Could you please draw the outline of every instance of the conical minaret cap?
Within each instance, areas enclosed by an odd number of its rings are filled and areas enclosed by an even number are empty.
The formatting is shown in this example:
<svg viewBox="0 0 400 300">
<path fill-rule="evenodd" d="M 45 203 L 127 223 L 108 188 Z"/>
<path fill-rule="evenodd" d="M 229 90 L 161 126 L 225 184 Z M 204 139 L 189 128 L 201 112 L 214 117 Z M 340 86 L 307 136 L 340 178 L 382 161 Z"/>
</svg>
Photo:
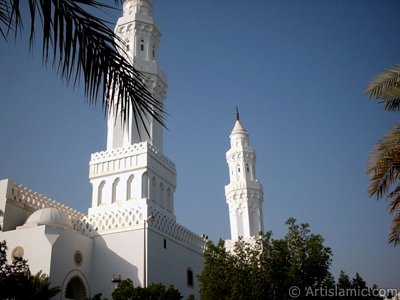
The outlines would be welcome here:
<svg viewBox="0 0 400 300">
<path fill-rule="evenodd" d="M 231 135 L 236 134 L 247 134 L 247 130 L 244 127 L 240 121 L 240 117 L 239 112 L 237 106 L 236 109 L 236 119 L 234 127 L 231 133 Z"/>
</svg>

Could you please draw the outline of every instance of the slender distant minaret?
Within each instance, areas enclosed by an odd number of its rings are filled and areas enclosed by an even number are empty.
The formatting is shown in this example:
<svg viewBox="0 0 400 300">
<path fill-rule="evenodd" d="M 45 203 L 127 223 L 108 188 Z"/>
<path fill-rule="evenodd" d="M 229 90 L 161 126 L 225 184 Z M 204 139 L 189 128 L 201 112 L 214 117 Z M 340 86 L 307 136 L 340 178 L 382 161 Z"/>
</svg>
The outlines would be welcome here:
<svg viewBox="0 0 400 300">
<path fill-rule="evenodd" d="M 230 224 L 231 232 L 231 239 L 236 241 L 240 236 L 246 239 L 258 235 L 260 231 L 263 231 L 263 215 L 262 211 L 263 195 L 263 188 L 261 183 L 257 180 L 255 171 L 256 155 L 254 150 L 249 144 L 249 137 L 248 133 L 240 121 L 238 109 L 236 109 L 236 119 L 234 127 L 230 135 L 230 142 L 231 148 L 226 152 L 226 157 L 229 168 L 229 176 L 230 180 L 229 184 L 225 186 L 225 194 L 227 203 L 229 207 Z"/>
</svg>

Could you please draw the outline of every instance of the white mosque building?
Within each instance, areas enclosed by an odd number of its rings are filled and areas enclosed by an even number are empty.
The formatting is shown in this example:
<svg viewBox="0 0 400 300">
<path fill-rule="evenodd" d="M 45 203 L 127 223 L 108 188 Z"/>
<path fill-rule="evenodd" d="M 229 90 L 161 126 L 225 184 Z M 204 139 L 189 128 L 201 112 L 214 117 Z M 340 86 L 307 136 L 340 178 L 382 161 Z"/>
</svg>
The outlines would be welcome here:
<svg viewBox="0 0 400 300">
<path fill-rule="evenodd" d="M 115 281 L 131 278 L 135 286 L 146 286 L 151 283 L 173 284 L 186 297 L 193 295 L 198 299 L 199 285 L 196 276 L 202 272 L 205 239 L 176 222 L 174 211 L 174 194 L 176 187 L 176 171 L 174 163 L 163 155 L 163 127 L 155 120 L 149 119 L 146 125 L 150 132 L 148 136 L 142 125 L 138 130 L 132 116 L 126 128 L 122 128 L 117 112 L 108 118 L 107 150 L 91 154 L 89 165 L 89 178 L 93 188 L 91 206 L 86 215 L 44 196 L 8 179 L 0 180 L 0 241 L 7 240 L 9 261 L 21 257 L 27 259 L 32 273 L 42 271 L 50 276 L 52 285 L 61 287 L 61 293 L 54 299 L 86 299 L 100 292 L 110 300 Z M 230 137 L 231 147 L 227 154 L 230 182 L 225 188 L 226 199 L 229 207 L 231 234 L 230 244 L 240 236 L 248 239 L 263 230 L 262 213 L 263 190 L 255 175 L 255 152 L 249 145 L 248 134 L 237 115 L 237 119 Z M 167 77 L 158 64 L 158 48 L 161 34 L 152 17 L 152 5 L 150 0 L 125 0 L 123 7 L 123 16 L 119 18 L 114 32 L 126 43 L 126 50 L 137 68 L 147 76 L 147 84 L 154 97 L 160 101 L 166 99 Z"/>
</svg>

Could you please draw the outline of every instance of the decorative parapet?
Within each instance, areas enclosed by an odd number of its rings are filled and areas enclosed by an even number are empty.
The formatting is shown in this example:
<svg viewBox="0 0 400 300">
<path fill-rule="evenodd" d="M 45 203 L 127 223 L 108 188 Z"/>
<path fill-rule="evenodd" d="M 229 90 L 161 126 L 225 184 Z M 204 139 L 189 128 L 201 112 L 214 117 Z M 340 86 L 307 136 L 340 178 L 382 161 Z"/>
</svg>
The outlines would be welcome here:
<svg viewBox="0 0 400 300">
<path fill-rule="evenodd" d="M 128 147 L 124 147 L 114 148 L 110 150 L 106 151 L 102 151 L 94 153 L 91 154 L 91 159 L 90 164 L 91 164 L 108 161 L 111 159 L 122 158 L 127 157 L 145 152 L 146 148 L 146 142 L 140 142 L 142 143 L 137 143 L 132 145 Z"/>
<path fill-rule="evenodd" d="M 149 214 L 155 216 L 154 220 L 150 224 L 149 222 L 149 227 L 154 228 L 166 234 L 176 241 L 193 250 L 199 253 L 203 253 L 206 242 L 202 237 L 183 226 L 179 224 L 158 210 L 153 207 L 149 207 Z"/>
<path fill-rule="evenodd" d="M 51 207 L 55 208 L 67 215 L 71 220 L 70 221 L 83 219 L 85 215 L 80 212 L 47 197 L 31 190 L 24 186 L 16 183 L 9 180 L 10 187 L 7 191 L 6 198 L 15 202 L 33 211 L 44 208 Z"/>
<path fill-rule="evenodd" d="M 107 211 L 87 216 L 67 206 L 29 189 L 20 184 L 9 181 L 11 185 L 7 192 L 6 198 L 33 211 L 44 208 L 53 207 L 59 210 L 68 216 L 74 226 L 74 229 L 88 236 L 93 236 L 103 232 L 112 231 L 141 226 L 143 226 L 145 216 L 141 207 L 131 208 L 127 208 L 115 211 Z M 163 212 L 152 206 L 149 209 L 149 215 L 154 215 L 155 219 L 149 223 L 149 227 L 165 234 L 179 243 L 199 253 L 203 252 L 205 246 L 205 242 L 203 238 L 178 223 L 172 218 L 163 213 Z"/>
<path fill-rule="evenodd" d="M 175 170 L 175 164 L 169 159 L 161 153 L 159 151 L 157 148 L 147 142 L 143 142 L 147 145 L 147 150 L 154 156 L 164 163 L 165 164 L 171 168 Z"/>
<path fill-rule="evenodd" d="M 120 231 L 124 229 L 143 227 L 145 216 L 141 207 L 137 207 L 135 208 L 126 208 L 114 211 L 106 211 L 87 216 L 82 220 L 74 223 L 74 229 L 79 231 L 87 235 L 94 235 L 97 231 L 100 235 L 102 233 Z M 204 239 L 178 223 L 175 220 L 153 207 L 150 207 L 149 214 L 155 216 L 154 220 L 148 223 L 149 228 L 154 229 L 167 235 L 177 242 L 199 253 L 202 253 L 204 249 L 205 243 Z"/>
<path fill-rule="evenodd" d="M 142 210 L 139 206 L 138 208 L 128 208 L 122 209 L 115 211 L 107 211 L 101 212 L 84 217 L 81 221 L 74 224 L 74 229 L 79 231 L 87 235 L 91 235 L 97 232 L 101 233 L 102 232 L 119 230 L 137 226 L 144 223 Z"/>
<path fill-rule="evenodd" d="M 133 169 L 139 167 L 145 163 L 140 161 L 139 156 L 143 154 L 149 154 L 159 162 L 165 165 L 172 173 L 176 174 L 175 164 L 165 156 L 155 147 L 150 144 L 147 142 L 136 143 L 127 147 L 114 148 L 110 150 L 93 153 L 91 156 L 89 176 L 91 178 Z"/>
</svg>

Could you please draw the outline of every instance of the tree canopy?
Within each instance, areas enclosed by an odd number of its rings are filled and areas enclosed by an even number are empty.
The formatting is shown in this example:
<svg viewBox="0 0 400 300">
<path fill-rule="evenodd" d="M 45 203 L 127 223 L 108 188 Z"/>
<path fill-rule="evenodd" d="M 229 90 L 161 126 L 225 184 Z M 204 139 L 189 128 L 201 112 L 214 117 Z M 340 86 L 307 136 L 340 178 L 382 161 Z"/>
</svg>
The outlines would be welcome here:
<svg viewBox="0 0 400 300">
<path fill-rule="evenodd" d="M 128 299 L 137 300 L 145 299 L 152 300 L 180 300 L 182 297 L 179 291 L 171 285 L 166 288 L 162 283 L 154 284 L 156 283 L 151 284 L 147 287 L 134 287 L 133 283 L 131 279 L 121 280 L 112 294 L 112 300 L 124 300 Z"/>
<path fill-rule="evenodd" d="M 29 267 L 26 260 L 16 258 L 11 264 L 7 264 L 7 245 L 5 241 L 1 241 L 0 244 L 0 299 L 31 300 L 44 300 L 52 298 L 60 292 L 60 287 L 50 287 L 51 283 L 48 276 L 42 273 L 41 271 L 34 275 L 31 275 Z"/>
<path fill-rule="evenodd" d="M 326 296 L 328 292 L 335 293 L 335 287 L 347 285 L 347 281 L 343 283 L 343 278 L 336 284 L 330 270 L 332 255 L 331 249 L 324 245 L 324 240 L 321 235 L 311 233 L 308 224 L 297 224 L 295 219 L 291 218 L 285 223 L 289 226 L 287 234 L 282 239 L 273 239 L 270 232 L 250 240 L 239 239 L 232 249 L 226 249 L 224 241 L 220 240 L 216 245 L 209 241 L 204 255 L 205 261 L 203 272 L 199 275 L 201 300 L 213 299 L 271 299 L 276 300 Z M 348 279 L 348 288 L 360 287 L 369 291 L 361 277 L 357 273 L 356 278 L 352 281 L 343 273 Z"/>
</svg>

